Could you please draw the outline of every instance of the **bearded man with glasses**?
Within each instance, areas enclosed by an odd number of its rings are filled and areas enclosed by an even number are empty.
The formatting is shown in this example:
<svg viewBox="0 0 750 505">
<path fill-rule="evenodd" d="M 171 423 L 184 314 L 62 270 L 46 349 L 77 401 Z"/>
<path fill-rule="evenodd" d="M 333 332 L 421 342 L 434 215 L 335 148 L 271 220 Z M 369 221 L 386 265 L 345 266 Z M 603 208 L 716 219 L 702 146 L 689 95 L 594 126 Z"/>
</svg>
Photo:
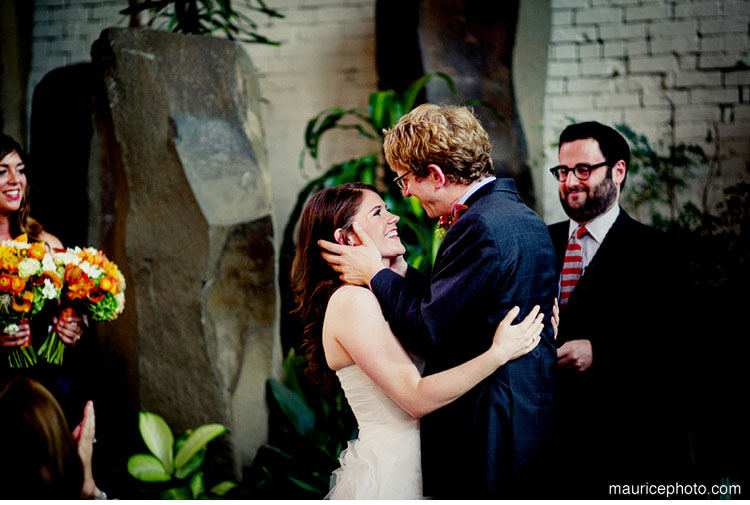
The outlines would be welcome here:
<svg viewBox="0 0 750 505">
<path fill-rule="evenodd" d="M 560 328 L 557 343 L 560 374 L 561 440 L 558 448 L 561 488 L 569 493 L 565 498 L 609 498 L 609 486 L 626 483 L 657 483 L 684 478 L 688 454 L 684 417 L 677 414 L 681 402 L 680 388 L 685 386 L 677 368 L 690 341 L 685 323 L 689 277 L 672 240 L 665 233 L 635 221 L 618 205 L 631 157 L 627 142 L 614 128 L 595 122 L 568 125 L 559 138 L 559 165 L 549 170 L 559 182 L 559 198 L 569 220 L 549 226 L 558 261 L 560 308 Z"/>
</svg>

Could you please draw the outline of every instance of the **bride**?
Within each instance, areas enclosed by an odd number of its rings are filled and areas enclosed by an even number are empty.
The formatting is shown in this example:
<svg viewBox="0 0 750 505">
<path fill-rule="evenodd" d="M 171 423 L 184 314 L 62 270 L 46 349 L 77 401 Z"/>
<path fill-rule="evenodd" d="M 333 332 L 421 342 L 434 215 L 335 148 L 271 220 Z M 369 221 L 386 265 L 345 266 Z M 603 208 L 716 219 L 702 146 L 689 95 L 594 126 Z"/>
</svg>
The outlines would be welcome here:
<svg viewBox="0 0 750 505">
<path fill-rule="evenodd" d="M 372 237 L 381 253 L 384 265 L 403 275 L 406 271 L 405 250 L 398 236 L 396 224 L 400 218 L 390 213 L 373 186 L 359 183 L 351 183 L 325 189 L 315 194 L 306 205 L 299 222 L 298 247 L 292 270 L 292 279 L 296 300 L 295 314 L 301 319 L 308 374 L 323 390 L 329 389 L 337 376 L 359 425 L 359 437 L 341 453 L 340 466 L 332 475 L 332 487 L 327 499 L 422 499 L 419 418 L 453 401 L 493 373 L 500 366 L 531 351 L 539 343 L 543 316 L 537 307 L 518 324 L 510 324 L 520 311 L 517 306 L 500 322 L 488 351 L 461 365 L 423 378 L 410 357 L 394 336 L 373 293 L 365 287 L 344 284 L 322 258 L 316 241 L 333 238 L 340 244 L 357 246 L 361 243 L 352 228 L 355 221 Z"/>
</svg>

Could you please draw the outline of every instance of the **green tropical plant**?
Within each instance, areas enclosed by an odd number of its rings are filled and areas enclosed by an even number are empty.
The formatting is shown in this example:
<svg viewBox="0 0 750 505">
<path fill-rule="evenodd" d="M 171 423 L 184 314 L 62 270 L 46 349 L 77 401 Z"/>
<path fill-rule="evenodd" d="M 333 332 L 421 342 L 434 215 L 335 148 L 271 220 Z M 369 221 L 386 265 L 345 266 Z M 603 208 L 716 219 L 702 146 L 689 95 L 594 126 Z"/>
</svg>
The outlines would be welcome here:
<svg viewBox="0 0 750 505">
<path fill-rule="evenodd" d="M 281 43 L 269 39 L 258 32 L 258 24 L 243 11 L 260 13 L 271 18 L 283 18 L 284 16 L 276 10 L 269 8 L 263 0 L 243 0 L 241 9 L 233 8 L 231 0 L 145 0 L 141 2 L 131 1 L 129 6 L 119 12 L 134 18 L 141 12 L 147 11 L 152 15 L 146 25 L 159 27 L 170 31 L 188 34 L 211 34 L 219 32 L 229 39 L 242 42 L 266 44 L 277 46 Z"/>
<path fill-rule="evenodd" d="M 629 142 L 631 149 L 631 160 L 628 170 L 628 190 L 623 194 L 622 204 L 637 215 L 642 207 L 647 205 L 652 222 L 663 217 L 663 208 L 668 210 L 668 221 L 678 221 L 681 210 L 679 194 L 688 189 L 688 184 L 695 176 L 695 170 L 709 166 L 710 160 L 700 145 L 673 142 L 657 141 L 655 145 L 644 135 L 638 134 L 625 124 L 620 124 L 615 127 Z"/>
<path fill-rule="evenodd" d="M 267 395 L 270 412 L 269 421 L 269 443 L 259 449 L 243 488 L 248 489 L 239 497 L 256 498 L 321 499 L 328 491 L 331 472 L 339 466 L 338 456 L 349 440 L 356 438 L 357 424 L 340 388 L 324 396 L 308 384 L 304 376 L 305 360 L 291 349 L 284 362 L 284 381 L 279 381 L 272 378 L 267 381 Z"/>
<path fill-rule="evenodd" d="M 127 467 L 130 475 L 142 482 L 158 484 L 154 490 L 159 491 L 159 497 L 163 499 L 195 499 L 211 497 L 221 497 L 237 486 L 234 482 L 228 481 L 220 482 L 207 491 L 204 484 L 204 474 L 200 469 L 206 458 L 206 447 L 208 443 L 228 431 L 222 424 L 209 424 L 187 431 L 175 440 L 171 429 L 162 417 L 151 412 L 139 411 L 139 429 L 144 442 L 151 454 L 135 454 L 128 459 Z"/>
</svg>

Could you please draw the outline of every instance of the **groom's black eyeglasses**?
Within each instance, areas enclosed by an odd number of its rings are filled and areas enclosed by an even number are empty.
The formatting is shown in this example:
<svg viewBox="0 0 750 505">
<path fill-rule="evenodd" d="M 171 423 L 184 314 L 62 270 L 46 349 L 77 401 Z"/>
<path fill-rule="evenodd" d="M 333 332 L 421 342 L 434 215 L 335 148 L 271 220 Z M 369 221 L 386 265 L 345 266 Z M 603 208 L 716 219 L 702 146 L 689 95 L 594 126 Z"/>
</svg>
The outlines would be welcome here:
<svg viewBox="0 0 750 505">
<path fill-rule="evenodd" d="M 402 180 L 408 175 L 408 171 L 402 175 L 398 177 L 394 178 L 392 182 L 398 186 L 401 190 L 404 190 L 406 186 L 406 183 Z"/>
<path fill-rule="evenodd" d="M 581 163 L 572 168 L 562 165 L 551 168 L 550 171 L 555 178 L 560 182 L 565 182 L 568 176 L 568 174 L 572 172 L 578 180 L 583 181 L 589 179 L 592 170 L 606 165 L 609 163 L 606 161 L 592 165 Z"/>
</svg>

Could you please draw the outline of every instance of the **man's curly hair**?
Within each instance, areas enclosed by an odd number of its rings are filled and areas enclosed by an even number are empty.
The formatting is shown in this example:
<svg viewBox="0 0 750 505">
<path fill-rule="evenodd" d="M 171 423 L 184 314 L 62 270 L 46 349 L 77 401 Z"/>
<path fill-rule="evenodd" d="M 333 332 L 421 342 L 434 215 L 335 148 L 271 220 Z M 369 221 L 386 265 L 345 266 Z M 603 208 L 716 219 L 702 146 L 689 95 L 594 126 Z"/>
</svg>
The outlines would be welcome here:
<svg viewBox="0 0 750 505">
<path fill-rule="evenodd" d="M 471 108 L 463 106 L 439 106 L 424 103 L 402 117 L 392 129 L 385 131 L 384 149 L 386 161 L 393 171 L 399 169 L 413 174 L 418 178 L 423 178 L 429 175 L 428 165 L 437 164 L 450 181 L 463 184 L 468 184 L 484 176 L 495 174 L 490 153 L 491 147 L 488 134 L 474 115 Z"/>
</svg>

